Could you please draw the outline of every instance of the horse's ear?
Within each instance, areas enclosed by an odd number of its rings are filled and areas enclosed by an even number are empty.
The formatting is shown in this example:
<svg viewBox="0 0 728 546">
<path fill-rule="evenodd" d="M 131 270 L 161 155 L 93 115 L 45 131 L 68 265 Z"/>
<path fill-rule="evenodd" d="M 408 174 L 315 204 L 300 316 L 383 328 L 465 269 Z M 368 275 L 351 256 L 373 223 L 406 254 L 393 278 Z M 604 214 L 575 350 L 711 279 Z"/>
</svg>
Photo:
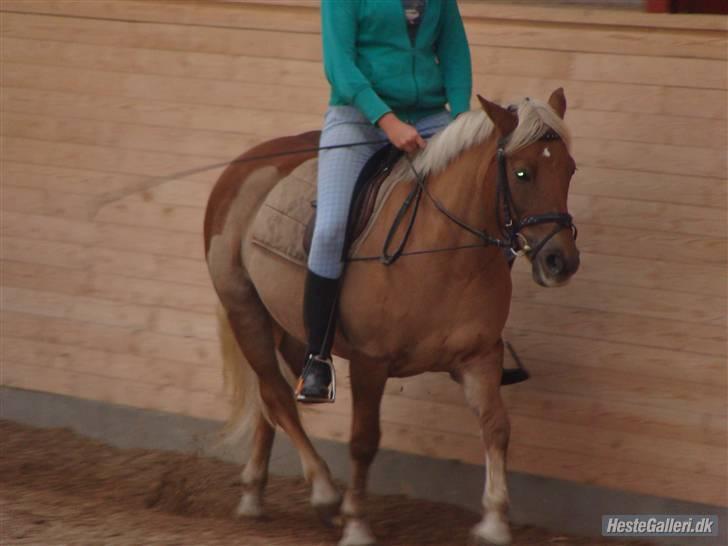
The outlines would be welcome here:
<svg viewBox="0 0 728 546">
<path fill-rule="evenodd" d="M 555 112 L 563 119 L 567 108 L 567 103 L 563 88 L 557 88 L 551 95 L 548 101 L 548 103 Z"/>
<path fill-rule="evenodd" d="M 483 109 L 491 120 L 492 120 L 498 132 L 503 136 L 509 135 L 514 131 L 518 124 L 518 119 L 517 115 L 498 105 L 478 95 L 477 97 Z"/>
</svg>

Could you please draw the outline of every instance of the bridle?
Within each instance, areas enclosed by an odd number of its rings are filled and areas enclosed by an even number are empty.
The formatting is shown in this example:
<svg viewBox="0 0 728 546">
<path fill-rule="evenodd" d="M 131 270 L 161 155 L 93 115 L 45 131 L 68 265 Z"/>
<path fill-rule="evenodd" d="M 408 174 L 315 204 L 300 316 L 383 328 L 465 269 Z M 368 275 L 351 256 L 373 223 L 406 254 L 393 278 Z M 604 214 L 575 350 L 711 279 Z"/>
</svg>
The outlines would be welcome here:
<svg viewBox="0 0 728 546">
<path fill-rule="evenodd" d="M 578 231 L 573 221 L 573 217 L 568 213 L 545 213 L 537 215 L 531 215 L 515 220 L 515 208 L 508 178 L 505 148 L 509 137 L 499 139 L 496 155 L 497 165 L 496 216 L 502 232 L 506 237 L 502 242 L 504 247 L 510 250 L 514 256 L 522 256 L 527 255 L 532 261 L 548 242 L 563 229 L 571 229 L 575 241 L 578 235 Z M 525 237 L 520 233 L 523 228 L 537 225 L 551 223 L 556 224 L 552 232 L 541 240 L 535 247 L 531 247 Z M 539 139 L 547 141 L 560 140 L 560 135 L 553 130 L 549 130 Z M 503 220 L 501 224 L 498 204 L 501 200 L 501 194 L 503 203 Z"/>
<path fill-rule="evenodd" d="M 505 151 L 510 135 L 499 139 L 495 156 L 497 164 L 495 212 L 501 237 L 494 236 L 463 221 L 443 205 L 427 188 L 425 177 L 417 171 L 409 156 L 405 156 L 414 175 L 416 184 L 402 205 L 386 237 L 381 256 L 373 257 L 352 257 L 347 261 L 360 261 L 377 260 L 389 266 L 403 256 L 435 253 L 487 246 L 495 246 L 508 251 L 515 257 L 526 256 L 532 261 L 549 241 L 563 229 L 571 229 L 574 239 L 577 239 L 578 231 L 569 213 L 546 213 L 517 218 L 507 173 L 507 156 Z M 404 248 L 410 236 L 423 193 L 430 200 L 438 211 L 459 227 L 475 236 L 481 242 L 473 244 L 425 250 L 404 252 Z M 551 232 L 532 248 L 521 231 L 524 228 L 547 223 L 556 224 Z M 413 204 L 414 204 L 406 230 L 396 250 L 390 254 L 389 250 L 396 232 Z M 539 139 L 549 141 L 561 139 L 557 131 L 549 130 Z"/>
</svg>

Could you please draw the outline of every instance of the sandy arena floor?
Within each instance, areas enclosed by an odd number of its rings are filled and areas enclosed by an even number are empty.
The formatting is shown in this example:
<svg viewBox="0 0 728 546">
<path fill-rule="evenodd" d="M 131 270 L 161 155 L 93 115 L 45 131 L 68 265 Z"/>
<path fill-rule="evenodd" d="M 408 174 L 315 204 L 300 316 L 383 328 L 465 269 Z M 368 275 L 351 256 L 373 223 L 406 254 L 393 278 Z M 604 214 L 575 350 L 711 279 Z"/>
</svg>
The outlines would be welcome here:
<svg viewBox="0 0 728 546">
<path fill-rule="evenodd" d="M 340 530 L 322 527 L 308 504 L 308 490 L 302 479 L 272 478 L 268 488 L 267 501 L 268 517 L 260 521 L 236 520 L 231 516 L 239 498 L 239 467 L 216 460 L 160 451 L 117 449 L 77 435 L 66 429 L 36 429 L 6 421 L 0 421 L 0 543 L 4 545 L 26 544 L 41 545 L 188 545 L 301 546 L 336 545 Z M 374 529 L 384 546 L 468 545 L 468 530 L 478 519 L 478 515 L 457 507 L 393 496 L 372 497 L 371 512 Z M 527 546 L 564 545 L 640 545 L 634 542 L 608 541 L 555 535 L 536 528 L 515 527 L 515 544 Z"/>
</svg>

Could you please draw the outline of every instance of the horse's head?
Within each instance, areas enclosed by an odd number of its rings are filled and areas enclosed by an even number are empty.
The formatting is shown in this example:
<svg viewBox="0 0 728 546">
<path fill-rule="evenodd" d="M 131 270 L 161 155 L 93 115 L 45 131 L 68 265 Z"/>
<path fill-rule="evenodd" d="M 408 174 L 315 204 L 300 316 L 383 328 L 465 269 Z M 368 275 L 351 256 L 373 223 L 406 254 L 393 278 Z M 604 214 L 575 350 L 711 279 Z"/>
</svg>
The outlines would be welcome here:
<svg viewBox="0 0 728 546">
<path fill-rule="evenodd" d="M 519 241 L 520 252 L 531 260 L 533 278 L 539 284 L 545 286 L 557 286 L 569 280 L 579 267 L 579 252 L 575 243 L 576 231 L 568 214 L 567 197 L 570 181 L 576 169 L 575 163 L 569 152 L 569 135 L 563 120 L 567 102 L 561 88 L 552 94 L 547 103 L 527 99 L 518 105 L 507 109 L 478 97 L 488 117 L 492 120 L 499 143 L 499 154 L 503 156 L 497 162 L 499 193 L 499 214 L 507 232 Z"/>
</svg>

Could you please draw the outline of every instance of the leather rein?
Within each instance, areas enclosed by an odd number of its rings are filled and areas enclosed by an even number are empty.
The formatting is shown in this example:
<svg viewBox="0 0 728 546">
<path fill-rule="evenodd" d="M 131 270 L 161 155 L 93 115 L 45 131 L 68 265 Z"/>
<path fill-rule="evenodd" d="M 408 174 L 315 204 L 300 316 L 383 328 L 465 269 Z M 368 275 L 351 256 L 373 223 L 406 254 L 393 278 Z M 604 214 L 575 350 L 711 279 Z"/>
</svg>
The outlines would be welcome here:
<svg viewBox="0 0 728 546">
<path fill-rule="evenodd" d="M 463 221 L 445 207 L 427 188 L 425 177 L 416 170 L 409 156 L 405 156 L 415 177 L 416 184 L 403 203 L 386 237 L 381 256 L 349 257 L 346 262 L 365 261 L 379 261 L 385 265 L 391 265 L 401 257 L 446 252 L 488 246 L 495 246 L 509 251 L 514 257 L 527 255 L 532 260 L 548 242 L 552 238 L 563 229 L 571 229 L 575 240 L 578 232 L 571 215 L 567 213 L 547 213 L 515 219 L 515 209 L 507 175 L 507 164 L 505 148 L 510 135 L 499 140 L 496 155 L 498 166 L 495 212 L 502 238 L 495 237 Z M 478 243 L 441 248 L 404 252 L 404 248 L 411 234 L 423 193 L 427 196 L 439 212 L 462 229 L 474 235 L 479 241 Z M 366 141 L 307 148 L 247 157 L 175 174 L 174 177 L 195 173 L 230 164 L 248 162 L 330 149 L 345 148 L 390 142 L 386 139 L 379 141 Z M 520 232 L 523 228 L 544 223 L 556 223 L 555 229 L 535 246 L 531 247 L 525 237 Z M 396 232 L 414 203 L 414 207 L 405 232 L 396 250 L 390 254 L 389 250 Z M 561 137 L 555 131 L 550 130 L 542 136 L 540 140 L 557 140 Z M 421 135 L 426 138 L 433 135 Z M 503 205 L 501 218 L 501 200 Z"/>
<path fill-rule="evenodd" d="M 499 139 L 496 153 L 497 171 L 495 210 L 501 237 L 494 236 L 463 221 L 445 207 L 427 188 L 425 177 L 416 170 L 409 156 L 405 156 L 415 177 L 416 184 L 401 206 L 386 237 L 381 255 L 366 257 L 351 257 L 346 261 L 370 261 L 377 260 L 386 265 L 391 265 L 403 256 L 407 256 L 445 252 L 487 246 L 494 246 L 510 251 L 513 256 L 528 256 L 532 261 L 548 242 L 552 238 L 563 229 L 571 229 L 575 240 L 579 233 L 569 213 L 545 213 L 517 219 L 507 173 L 507 160 L 505 150 L 509 136 Z M 481 242 L 473 244 L 416 251 L 404 252 L 404 248 L 411 234 L 423 193 L 430 200 L 438 211 L 462 229 L 474 235 Z M 534 247 L 530 246 L 526 238 L 521 232 L 523 228 L 546 223 L 556 224 L 553 230 Z M 413 205 L 412 213 L 403 236 L 394 252 L 389 252 L 396 232 L 402 223 L 407 213 Z M 557 140 L 561 137 L 554 130 L 549 130 L 540 140 Z"/>
</svg>

